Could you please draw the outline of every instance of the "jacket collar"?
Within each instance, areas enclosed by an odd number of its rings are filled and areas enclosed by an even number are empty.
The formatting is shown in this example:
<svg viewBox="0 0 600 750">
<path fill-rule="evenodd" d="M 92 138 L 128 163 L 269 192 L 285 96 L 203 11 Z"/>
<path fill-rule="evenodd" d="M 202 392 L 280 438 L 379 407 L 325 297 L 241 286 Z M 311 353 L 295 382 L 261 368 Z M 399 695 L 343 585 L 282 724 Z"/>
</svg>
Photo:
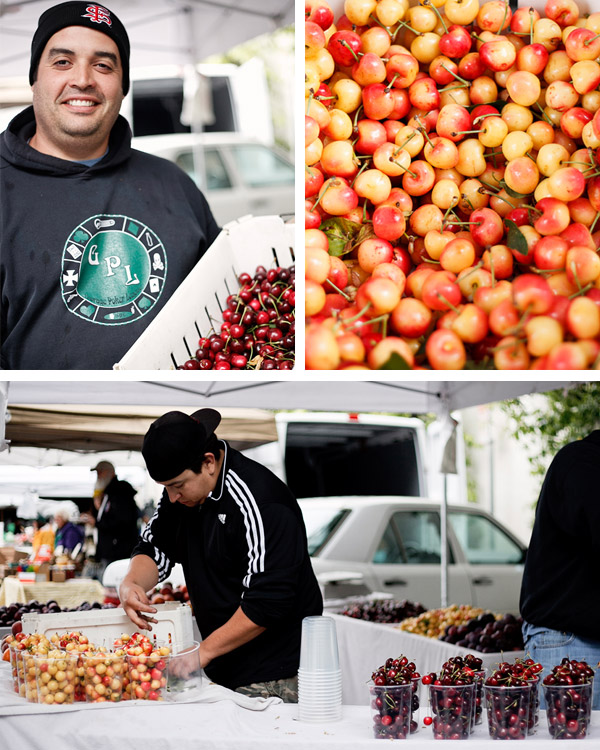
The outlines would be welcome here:
<svg viewBox="0 0 600 750">
<path fill-rule="evenodd" d="M 224 490 L 225 476 L 227 471 L 228 449 L 228 445 L 225 440 L 220 440 L 224 447 L 224 457 L 221 471 L 216 483 L 215 490 L 209 493 L 208 498 L 217 501 L 221 499 Z"/>
</svg>

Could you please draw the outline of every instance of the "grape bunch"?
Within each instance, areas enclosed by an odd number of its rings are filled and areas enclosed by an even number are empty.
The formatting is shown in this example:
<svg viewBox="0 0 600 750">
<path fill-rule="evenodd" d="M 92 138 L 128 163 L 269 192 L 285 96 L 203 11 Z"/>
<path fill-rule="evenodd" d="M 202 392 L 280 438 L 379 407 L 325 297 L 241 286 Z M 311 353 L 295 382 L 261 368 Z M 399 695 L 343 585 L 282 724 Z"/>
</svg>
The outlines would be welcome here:
<svg viewBox="0 0 600 750">
<path fill-rule="evenodd" d="M 376 600 L 368 602 L 349 604 L 340 614 L 357 619 L 380 623 L 398 623 L 409 617 L 415 617 L 424 612 L 425 608 L 419 603 L 414 603 L 408 600 L 404 600 L 400 602 L 393 600 Z"/>
<path fill-rule="evenodd" d="M 184 370 L 245 370 L 249 369 L 272 370 L 292 370 L 294 363 L 295 329 L 295 266 L 279 267 L 267 270 L 264 266 L 257 266 L 253 277 L 248 273 L 239 274 L 238 281 L 240 288 L 236 293 L 228 295 L 219 330 L 199 339 L 196 353 L 177 368 Z"/>
<path fill-rule="evenodd" d="M 522 620 L 511 614 L 507 614 L 501 617 L 496 617 L 493 613 L 485 612 L 473 618 L 462 624 L 457 624 L 448 625 L 439 639 L 443 641 L 484 653 L 493 653 L 520 650 L 524 649 L 521 627 Z"/>
</svg>

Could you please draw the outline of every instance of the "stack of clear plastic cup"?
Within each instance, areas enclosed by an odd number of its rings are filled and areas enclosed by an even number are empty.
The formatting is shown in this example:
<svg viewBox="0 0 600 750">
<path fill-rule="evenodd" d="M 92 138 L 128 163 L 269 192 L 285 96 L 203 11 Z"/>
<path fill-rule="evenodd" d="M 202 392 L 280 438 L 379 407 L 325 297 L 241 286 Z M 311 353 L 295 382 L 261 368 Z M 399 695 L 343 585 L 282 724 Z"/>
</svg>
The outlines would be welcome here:
<svg viewBox="0 0 600 750">
<path fill-rule="evenodd" d="M 340 720 L 342 716 L 342 681 L 335 624 L 332 618 L 324 616 L 305 617 L 302 623 L 300 666 L 298 673 L 298 695 L 299 717 L 301 721 L 317 723 Z"/>
</svg>

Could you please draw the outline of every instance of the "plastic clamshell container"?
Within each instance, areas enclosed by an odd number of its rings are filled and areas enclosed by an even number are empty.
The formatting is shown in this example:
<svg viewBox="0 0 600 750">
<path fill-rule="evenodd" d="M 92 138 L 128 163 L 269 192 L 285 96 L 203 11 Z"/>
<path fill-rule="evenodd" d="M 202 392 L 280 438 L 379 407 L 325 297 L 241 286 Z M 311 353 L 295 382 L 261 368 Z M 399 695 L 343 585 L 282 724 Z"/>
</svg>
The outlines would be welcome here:
<svg viewBox="0 0 600 750">
<path fill-rule="evenodd" d="M 56 632 L 79 631 L 97 646 L 111 646 L 114 639 L 125 633 L 131 634 L 139 630 L 125 613 L 123 608 L 118 607 L 113 609 L 64 612 L 44 614 L 30 613 L 22 616 L 23 632 L 30 633 L 36 632 L 45 635 L 49 638 Z M 188 646 L 194 639 L 192 612 L 189 606 L 178 602 L 166 602 L 168 603 L 155 605 L 157 612 L 154 616 L 158 621 L 148 635 L 152 639 L 155 634 L 157 639 L 170 645 L 173 653 Z"/>
<path fill-rule="evenodd" d="M 267 269 L 279 266 L 288 267 L 294 263 L 294 224 L 287 224 L 278 216 L 247 216 L 225 225 L 214 242 L 146 330 L 112 369 L 175 369 L 193 355 L 198 347 L 198 339 L 220 328 L 227 297 L 239 290 L 238 276 L 245 271 L 253 275 L 256 267 L 263 264 Z"/>
</svg>

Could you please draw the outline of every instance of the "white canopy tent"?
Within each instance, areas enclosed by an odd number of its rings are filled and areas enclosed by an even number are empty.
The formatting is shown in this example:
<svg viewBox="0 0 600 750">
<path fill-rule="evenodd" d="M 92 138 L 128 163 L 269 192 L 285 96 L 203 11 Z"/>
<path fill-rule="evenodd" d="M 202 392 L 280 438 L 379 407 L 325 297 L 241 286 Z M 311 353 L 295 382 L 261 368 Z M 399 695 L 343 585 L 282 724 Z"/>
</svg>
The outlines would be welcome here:
<svg viewBox="0 0 600 750">
<path fill-rule="evenodd" d="M 9 412 L 11 404 L 84 404 L 167 405 L 171 408 L 192 406 L 196 409 L 203 407 L 223 408 L 248 406 L 274 410 L 305 409 L 317 411 L 382 412 L 422 414 L 434 412 L 443 424 L 448 443 L 442 461 L 442 471 L 452 473 L 452 443 L 455 425 L 450 412 L 466 407 L 508 399 L 531 393 L 540 393 L 576 385 L 576 381 L 391 381 L 272 380 L 257 382 L 246 379 L 237 381 L 127 381 L 114 379 L 99 381 L 16 381 L 0 384 L 0 397 L 4 398 Z M 441 517 L 441 598 L 443 606 L 447 601 L 447 572 L 446 509 L 443 501 Z M 4 407 L 0 413 L 0 447 L 4 438 Z"/>
<path fill-rule="evenodd" d="M 204 407 L 251 407 L 270 410 L 295 409 L 360 412 L 433 413 L 442 416 L 455 410 L 516 397 L 528 393 L 540 393 L 573 385 L 576 381 L 466 381 L 328 380 L 260 380 L 246 377 L 242 379 L 213 381 L 181 379 L 177 381 L 132 381 L 112 378 L 100 381 L 44 380 L 11 381 L 8 387 L 8 404 L 117 404 L 133 406 L 169 405 L 173 408 L 185 406 Z"/>
<path fill-rule="evenodd" d="M 294 22 L 294 0 L 182 0 L 108 0 L 107 7 L 117 15 L 127 29 L 131 44 L 131 68 L 159 65 L 183 65 L 199 61 L 213 54 L 225 52 L 238 44 Z M 61 0 L 8 0 L 0 3 L 0 77 L 21 76 L 28 70 L 31 41 L 39 16 Z"/>
</svg>

